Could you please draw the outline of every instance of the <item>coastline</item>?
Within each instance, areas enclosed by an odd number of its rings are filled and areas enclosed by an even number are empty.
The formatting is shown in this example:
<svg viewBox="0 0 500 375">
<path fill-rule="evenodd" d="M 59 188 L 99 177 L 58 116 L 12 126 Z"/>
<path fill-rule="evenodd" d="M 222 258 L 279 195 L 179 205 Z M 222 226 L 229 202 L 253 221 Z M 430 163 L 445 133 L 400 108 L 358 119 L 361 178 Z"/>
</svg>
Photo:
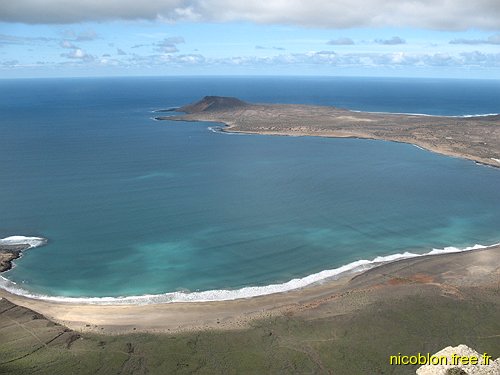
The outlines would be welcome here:
<svg viewBox="0 0 500 375">
<path fill-rule="evenodd" d="M 212 120 L 203 119 L 201 120 L 190 120 L 190 122 L 212 122 L 221 124 L 220 132 L 228 134 L 266 135 L 273 136 L 280 136 L 303 137 L 309 136 L 313 137 L 332 138 L 341 138 L 367 140 L 374 140 L 408 144 L 415 146 L 425 151 L 431 152 L 445 156 L 458 158 L 472 161 L 478 164 L 496 168 L 500 168 L 500 163 L 497 158 L 490 157 L 491 160 L 472 156 L 465 153 L 453 152 L 443 148 L 429 145 L 417 139 L 413 140 L 399 139 L 390 139 L 359 134 L 355 134 L 328 132 L 306 132 L 258 131 L 253 131 L 239 130 L 234 124 Z M 180 118 L 169 119 L 175 121 L 187 121 L 187 120 Z"/>
<path fill-rule="evenodd" d="M 496 244 L 484 249 L 456 253 L 420 255 L 389 261 L 369 269 L 350 270 L 335 278 L 326 278 L 298 287 L 283 291 L 228 300 L 140 304 L 95 304 L 30 298 L 0 290 L 0 297 L 36 311 L 61 324 L 82 332 L 102 332 L 112 334 L 122 334 L 134 332 L 158 332 L 162 333 L 185 332 L 217 329 L 236 330 L 248 328 L 254 322 L 261 319 L 304 313 L 308 318 L 314 318 L 321 307 L 333 301 L 348 301 L 347 308 L 343 302 L 330 307 L 338 314 L 349 314 L 351 308 L 361 308 L 374 301 L 369 293 L 387 288 L 415 285 L 419 288 L 437 287 L 448 292 L 451 284 L 435 281 L 439 279 L 449 278 L 449 273 L 458 275 L 452 282 L 483 286 L 491 284 L 491 277 L 498 277 L 500 244 Z M 182 116 L 165 117 L 160 119 L 179 121 L 207 121 L 226 124 L 220 131 L 230 133 L 278 135 L 285 136 L 309 136 L 375 139 L 412 144 L 417 147 L 441 154 L 463 158 L 494 167 L 500 167 L 500 157 L 497 153 L 498 116 L 477 116 L 493 125 L 493 156 L 489 162 L 482 157 L 453 151 L 437 144 L 426 145 L 426 141 L 416 137 L 410 139 L 405 129 L 399 128 L 400 134 L 372 134 L 361 125 L 388 119 L 392 121 L 431 117 L 440 120 L 455 121 L 470 120 L 438 116 L 375 114 L 378 118 L 367 117 L 370 113 L 360 113 L 361 117 L 351 117 L 358 113 L 326 107 L 298 106 L 275 106 L 243 105 L 236 103 L 236 107 L 227 106 L 192 112 Z M 315 118 L 328 125 L 340 118 L 342 127 L 321 128 L 297 126 L 311 108 L 320 112 L 307 119 L 313 122 Z M 300 113 L 290 128 L 277 126 L 288 121 L 280 117 L 283 110 L 291 108 Z M 264 106 L 271 115 L 263 118 L 271 121 L 263 127 L 259 127 L 263 117 L 254 119 L 252 123 L 244 124 L 250 114 L 254 114 Z M 454 269 L 457 260 L 467 258 L 479 263 Z M 417 268 L 424 270 L 411 275 L 405 275 L 406 270 Z M 335 117 L 325 118 L 325 111 L 335 111 Z M 429 274 L 429 269 L 433 269 L 433 277 L 420 277 Z M 481 254 L 487 254 L 488 263 L 483 261 Z M 489 137 L 485 136 L 478 142 L 482 145 Z M 435 126 L 433 122 L 425 122 L 424 126 Z M 359 280 L 366 280 L 361 288 Z"/>
<path fill-rule="evenodd" d="M 419 293 L 428 288 L 437 288 L 444 293 L 453 294 L 457 286 L 482 287 L 498 287 L 500 280 L 500 244 L 491 247 L 462 252 L 423 256 L 392 261 L 370 269 L 352 274 L 345 274 L 336 280 L 327 280 L 306 287 L 285 292 L 234 300 L 210 302 L 185 302 L 138 305 L 101 305 L 38 300 L 12 294 L 4 290 L 0 290 L 0 296 L 17 305 L 31 309 L 58 323 L 80 332 L 97 332 L 115 335 L 136 332 L 165 333 L 191 332 L 209 330 L 239 330 L 249 328 L 257 320 L 290 315 L 302 315 L 308 319 L 318 318 L 327 314 L 348 314 L 355 310 L 361 309 L 381 298 L 389 298 L 395 291 L 413 294 Z M 328 306 L 328 312 L 324 311 L 323 306 Z"/>
<path fill-rule="evenodd" d="M 5 246 L 0 245 L 0 273 L 10 270 L 13 266 L 13 261 L 20 258 L 24 250 L 29 249 L 29 245 L 3 245 Z"/>
<path fill-rule="evenodd" d="M 45 245 L 47 243 L 47 239 L 39 237 L 11 236 L 1 239 L 0 240 L 0 273 L 8 271 L 14 267 L 13 261 L 22 257 L 24 251 L 33 248 Z"/>
<path fill-rule="evenodd" d="M 171 116 L 156 116 L 156 120 L 184 121 L 195 122 L 203 121 L 223 124 L 221 132 L 252 134 L 292 136 L 313 136 L 331 138 L 352 138 L 382 140 L 416 145 L 428 151 L 448 156 L 466 159 L 485 165 L 500 168 L 500 115 L 448 116 L 431 116 L 420 114 L 408 114 L 354 111 L 323 106 L 287 104 L 261 104 L 247 103 L 235 98 L 210 96 L 204 98 L 198 102 L 176 109 L 186 114 Z"/>
<path fill-rule="evenodd" d="M 127 296 L 81 297 L 67 297 L 63 296 L 38 294 L 27 289 L 20 287 L 14 282 L 0 275 L 0 290 L 4 290 L 10 294 L 35 300 L 58 303 L 94 305 L 99 306 L 114 305 L 119 306 L 168 304 L 177 303 L 194 303 L 234 301 L 283 293 L 310 287 L 317 284 L 340 279 L 364 272 L 382 265 L 401 260 L 423 257 L 430 255 L 438 255 L 463 252 L 489 248 L 500 246 L 500 242 L 489 245 L 482 245 L 478 244 L 462 248 L 450 246 L 442 249 L 436 249 L 423 253 L 417 253 L 407 252 L 378 256 L 370 260 L 366 259 L 359 259 L 337 267 L 327 269 L 300 277 L 291 279 L 282 283 L 259 286 L 248 286 L 237 289 L 217 289 L 189 292 L 168 292 L 157 294 L 150 294 Z M 2 250 L 0 246 L 0 255 L 2 255 Z M 30 248 L 27 243 L 25 248 Z"/>
</svg>

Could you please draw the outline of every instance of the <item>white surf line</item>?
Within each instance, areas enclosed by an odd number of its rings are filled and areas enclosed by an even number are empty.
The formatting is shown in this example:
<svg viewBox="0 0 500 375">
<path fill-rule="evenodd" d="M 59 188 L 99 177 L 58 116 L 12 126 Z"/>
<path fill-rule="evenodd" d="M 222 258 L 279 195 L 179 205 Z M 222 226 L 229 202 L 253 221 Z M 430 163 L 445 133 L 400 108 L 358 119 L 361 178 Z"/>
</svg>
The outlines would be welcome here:
<svg viewBox="0 0 500 375">
<path fill-rule="evenodd" d="M 33 248 L 41 246 L 47 243 L 47 239 L 40 237 L 30 237 L 15 235 L 17 236 L 12 236 L 1 239 L 0 240 L 0 245 L 27 245 L 31 246 L 28 248 Z"/>
<path fill-rule="evenodd" d="M 317 283 L 333 279 L 337 279 L 343 275 L 367 270 L 382 264 L 400 260 L 432 255 L 455 253 L 498 246 L 500 242 L 489 246 L 476 245 L 460 249 L 456 247 L 446 247 L 442 249 L 433 249 L 427 253 L 419 254 L 408 252 L 376 257 L 372 260 L 359 260 L 337 268 L 325 270 L 300 278 L 293 279 L 285 283 L 262 286 L 253 286 L 232 290 L 223 289 L 194 292 L 171 292 L 160 294 L 152 294 L 133 296 L 105 297 L 71 297 L 43 295 L 30 292 L 20 287 L 14 282 L 0 276 L 0 287 L 13 294 L 46 301 L 95 305 L 139 305 L 182 302 L 210 302 L 243 299 L 295 290 Z"/>
</svg>

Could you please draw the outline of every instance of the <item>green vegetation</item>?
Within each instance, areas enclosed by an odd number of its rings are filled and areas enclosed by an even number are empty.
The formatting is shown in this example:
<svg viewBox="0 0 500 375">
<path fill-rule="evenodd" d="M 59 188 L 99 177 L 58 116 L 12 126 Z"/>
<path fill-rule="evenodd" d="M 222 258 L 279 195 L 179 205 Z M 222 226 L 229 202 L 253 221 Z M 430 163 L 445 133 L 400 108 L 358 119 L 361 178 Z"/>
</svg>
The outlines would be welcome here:
<svg viewBox="0 0 500 375">
<path fill-rule="evenodd" d="M 491 335 L 500 331 L 498 313 L 500 305 L 498 291 L 482 292 L 482 300 L 475 299 L 472 289 L 465 300 L 438 296 L 411 296 L 374 303 L 354 314 L 326 317 L 309 320 L 294 315 L 256 321 L 250 329 L 239 331 L 211 331 L 166 335 L 141 333 L 113 336 L 97 334 L 78 334 L 53 323 L 31 311 L 11 304 L 5 300 L 0 301 L 0 374 L 186 374 L 249 374 L 300 373 L 371 374 L 414 374 L 417 366 L 389 366 L 389 356 L 398 353 L 435 352 L 449 345 L 467 344 L 480 352 L 487 352 L 496 358 L 500 353 L 500 338 Z M 319 308 L 328 311 L 328 304 Z"/>
</svg>

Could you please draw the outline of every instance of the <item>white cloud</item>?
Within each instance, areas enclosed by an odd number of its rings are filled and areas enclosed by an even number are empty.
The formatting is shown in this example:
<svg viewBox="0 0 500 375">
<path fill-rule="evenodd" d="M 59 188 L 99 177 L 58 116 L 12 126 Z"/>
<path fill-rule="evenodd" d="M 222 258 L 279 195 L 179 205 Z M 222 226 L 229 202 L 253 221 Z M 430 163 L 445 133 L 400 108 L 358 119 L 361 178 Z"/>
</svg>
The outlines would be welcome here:
<svg viewBox="0 0 500 375">
<path fill-rule="evenodd" d="M 471 28 L 499 30 L 500 26 L 500 0 L 433 0 L 360 0 L 342 1 L 320 0 L 256 0 L 252 1 L 228 0 L 143 0 L 139 2 L 135 0 L 88 0 L 84 1 L 64 0 L 16 0 L 14 1 L 2 1 L 0 5 L 0 21 L 9 22 L 69 24 L 85 21 L 100 21 L 114 19 L 135 19 L 164 20 L 170 22 L 179 20 L 228 22 L 239 21 L 273 24 L 289 24 L 310 27 L 342 28 L 359 27 L 410 27 L 446 30 L 462 30 Z"/>
<path fill-rule="evenodd" d="M 455 39 L 450 41 L 450 44 L 461 44 L 474 45 L 485 44 L 500 45 L 500 34 L 490 35 L 487 39 Z"/>
<path fill-rule="evenodd" d="M 128 64 L 151 67 L 156 66 L 164 66 L 170 64 L 181 66 L 194 66 L 198 65 L 207 68 L 215 66 L 241 66 L 257 68 L 271 67 L 276 68 L 292 66 L 327 67 L 371 68 L 426 67 L 451 67 L 460 69 L 500 67 L 500 54 L 475 52 L 453 54 L 441 53 L 429 54 L 399 52 L 383 53 L 339 53 L 334 51 L 326 50 L 324 51 L 312 51 L 304 53 L 286 53 L 270 56 L 234 56 L 223 58 L 209 58 L 199 54 L 169 54 L 145 56 L 135 55 L 128 59 Z"/>
<path fill-rule="evenodd" d="M 400 37 L 396 36 L 391 37 L 393 38 L 387 39 L 376 39 L 374 42 L 378 44 L 387 45 L 394 45 L 405 44 L 406 42 L 405 40 Z"/>
<path fill-rule="evenodd" d="M 74 44 L 67 40 L 64 40 L 60 42 L 60 46 L 63 48 L 70 49 L 74 49 L 79 48 L 74 45 Z"/>
<path fill-rule="evenodd" d="M 5 68 L 13 68 L 18 66 L 19 65 L 19 61 L 17 60 L 6 60 L 8 61 L 4 61 L 0 62 L 0 65 L 4 67 Z"/>
<path fill-rule="evenodd" d="M 159 42 L 154 45 L 157 46 L 157 51 L 164 53 L 174 53 L 179 51 L 176 45 L 178 44 L 185 43 L 184 38 L 179 36 L 173 36 L 175 37 L 170 37 L 166 38 Z"/>
<path fill-rule="evenodd" d="M 70 51 L 71 52 L 61 54 L 60 56 L 63 57 L 70 59 L 80 60 L 85 62 L 89 62 L 94 61 L 94 56 L 90 55 L 83 50 L 79 48 L 75 48 Z"/>
<path fill-rule="evenodd" d="M 341 54 L 334 51 L 313 51 L 305 53 L 283 54 L 276 56 L 259 57 L 251 56 L 241 56 L 226 58 L 212 59 L 205 59 L 203 63 L 220 65 L 271 66 L 285 66 L 289 65 L 302 66 L 325 66 L 366 68 L 403 67 L 443 67 L 466 68 L 478 67 L 483 68 L 500 67 L 500 53 L 494 54 L 481 53 L 477 51 L 468 53 L 461 53 L 454 55 L 444 53 L 426 54 L 412 54 L 403 52 L 387 53 L 347 53 Z"/>
<path fill-rule="evenodd" d="M 345 37 L 340 37 L 342 38 L 333 39 L 328 41 L 327 44 L 332 45 L 353 45 L 354 43 L 352 39 Z"/>
</svg>

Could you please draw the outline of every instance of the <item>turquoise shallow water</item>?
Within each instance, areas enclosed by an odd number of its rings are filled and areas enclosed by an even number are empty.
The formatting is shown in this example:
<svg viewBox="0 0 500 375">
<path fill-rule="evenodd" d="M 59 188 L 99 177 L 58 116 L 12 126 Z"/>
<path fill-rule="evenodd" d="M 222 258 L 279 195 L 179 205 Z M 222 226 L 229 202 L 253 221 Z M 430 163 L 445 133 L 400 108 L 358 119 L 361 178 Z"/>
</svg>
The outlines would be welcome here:
<svg viewBox="0 0 500 375">
<path fill-rule="evenodd" d="M 181 291 L 229 289 L 281 283 L 353 262 L 408 251 L 421 253 L 448 246 L 460 247 L 500 242 L 500 172 L 496 169 L 427 152 L 410 145 L 368 140 L 279 137 L 219 134 L 208 131 L 208 124 L 151 121 L 152 110 L 188 103 L 206 94 L 236 95 L 252 101 L 336 104 L 353 109 L 455 115 L 498 112 L 498 82 L 431 81 L 424 85 L 421 81 L 338 79 L 323 80 L 293 79 L 175 79 L 144 79 L 3 81 L 0 87 L 0 176 L 0 238 L 12 235 L 37 235 L 49 238 L 49 245 L 28 251 L 13 270 L 3 275 L 30 292 L 55 296 L 130 296 Z M 447 90 L 457 97 L 452 102 L 439 97 Z M 380 99 L 380 92 L 387 92 L 386 102 Z M 477 99 L 477 92 L 483 92 L 484 100 Z M 456 93 L 464 85 L 470 89 Z M 437 102 L 427 99 L 434 94 Z"/>
</svg>

